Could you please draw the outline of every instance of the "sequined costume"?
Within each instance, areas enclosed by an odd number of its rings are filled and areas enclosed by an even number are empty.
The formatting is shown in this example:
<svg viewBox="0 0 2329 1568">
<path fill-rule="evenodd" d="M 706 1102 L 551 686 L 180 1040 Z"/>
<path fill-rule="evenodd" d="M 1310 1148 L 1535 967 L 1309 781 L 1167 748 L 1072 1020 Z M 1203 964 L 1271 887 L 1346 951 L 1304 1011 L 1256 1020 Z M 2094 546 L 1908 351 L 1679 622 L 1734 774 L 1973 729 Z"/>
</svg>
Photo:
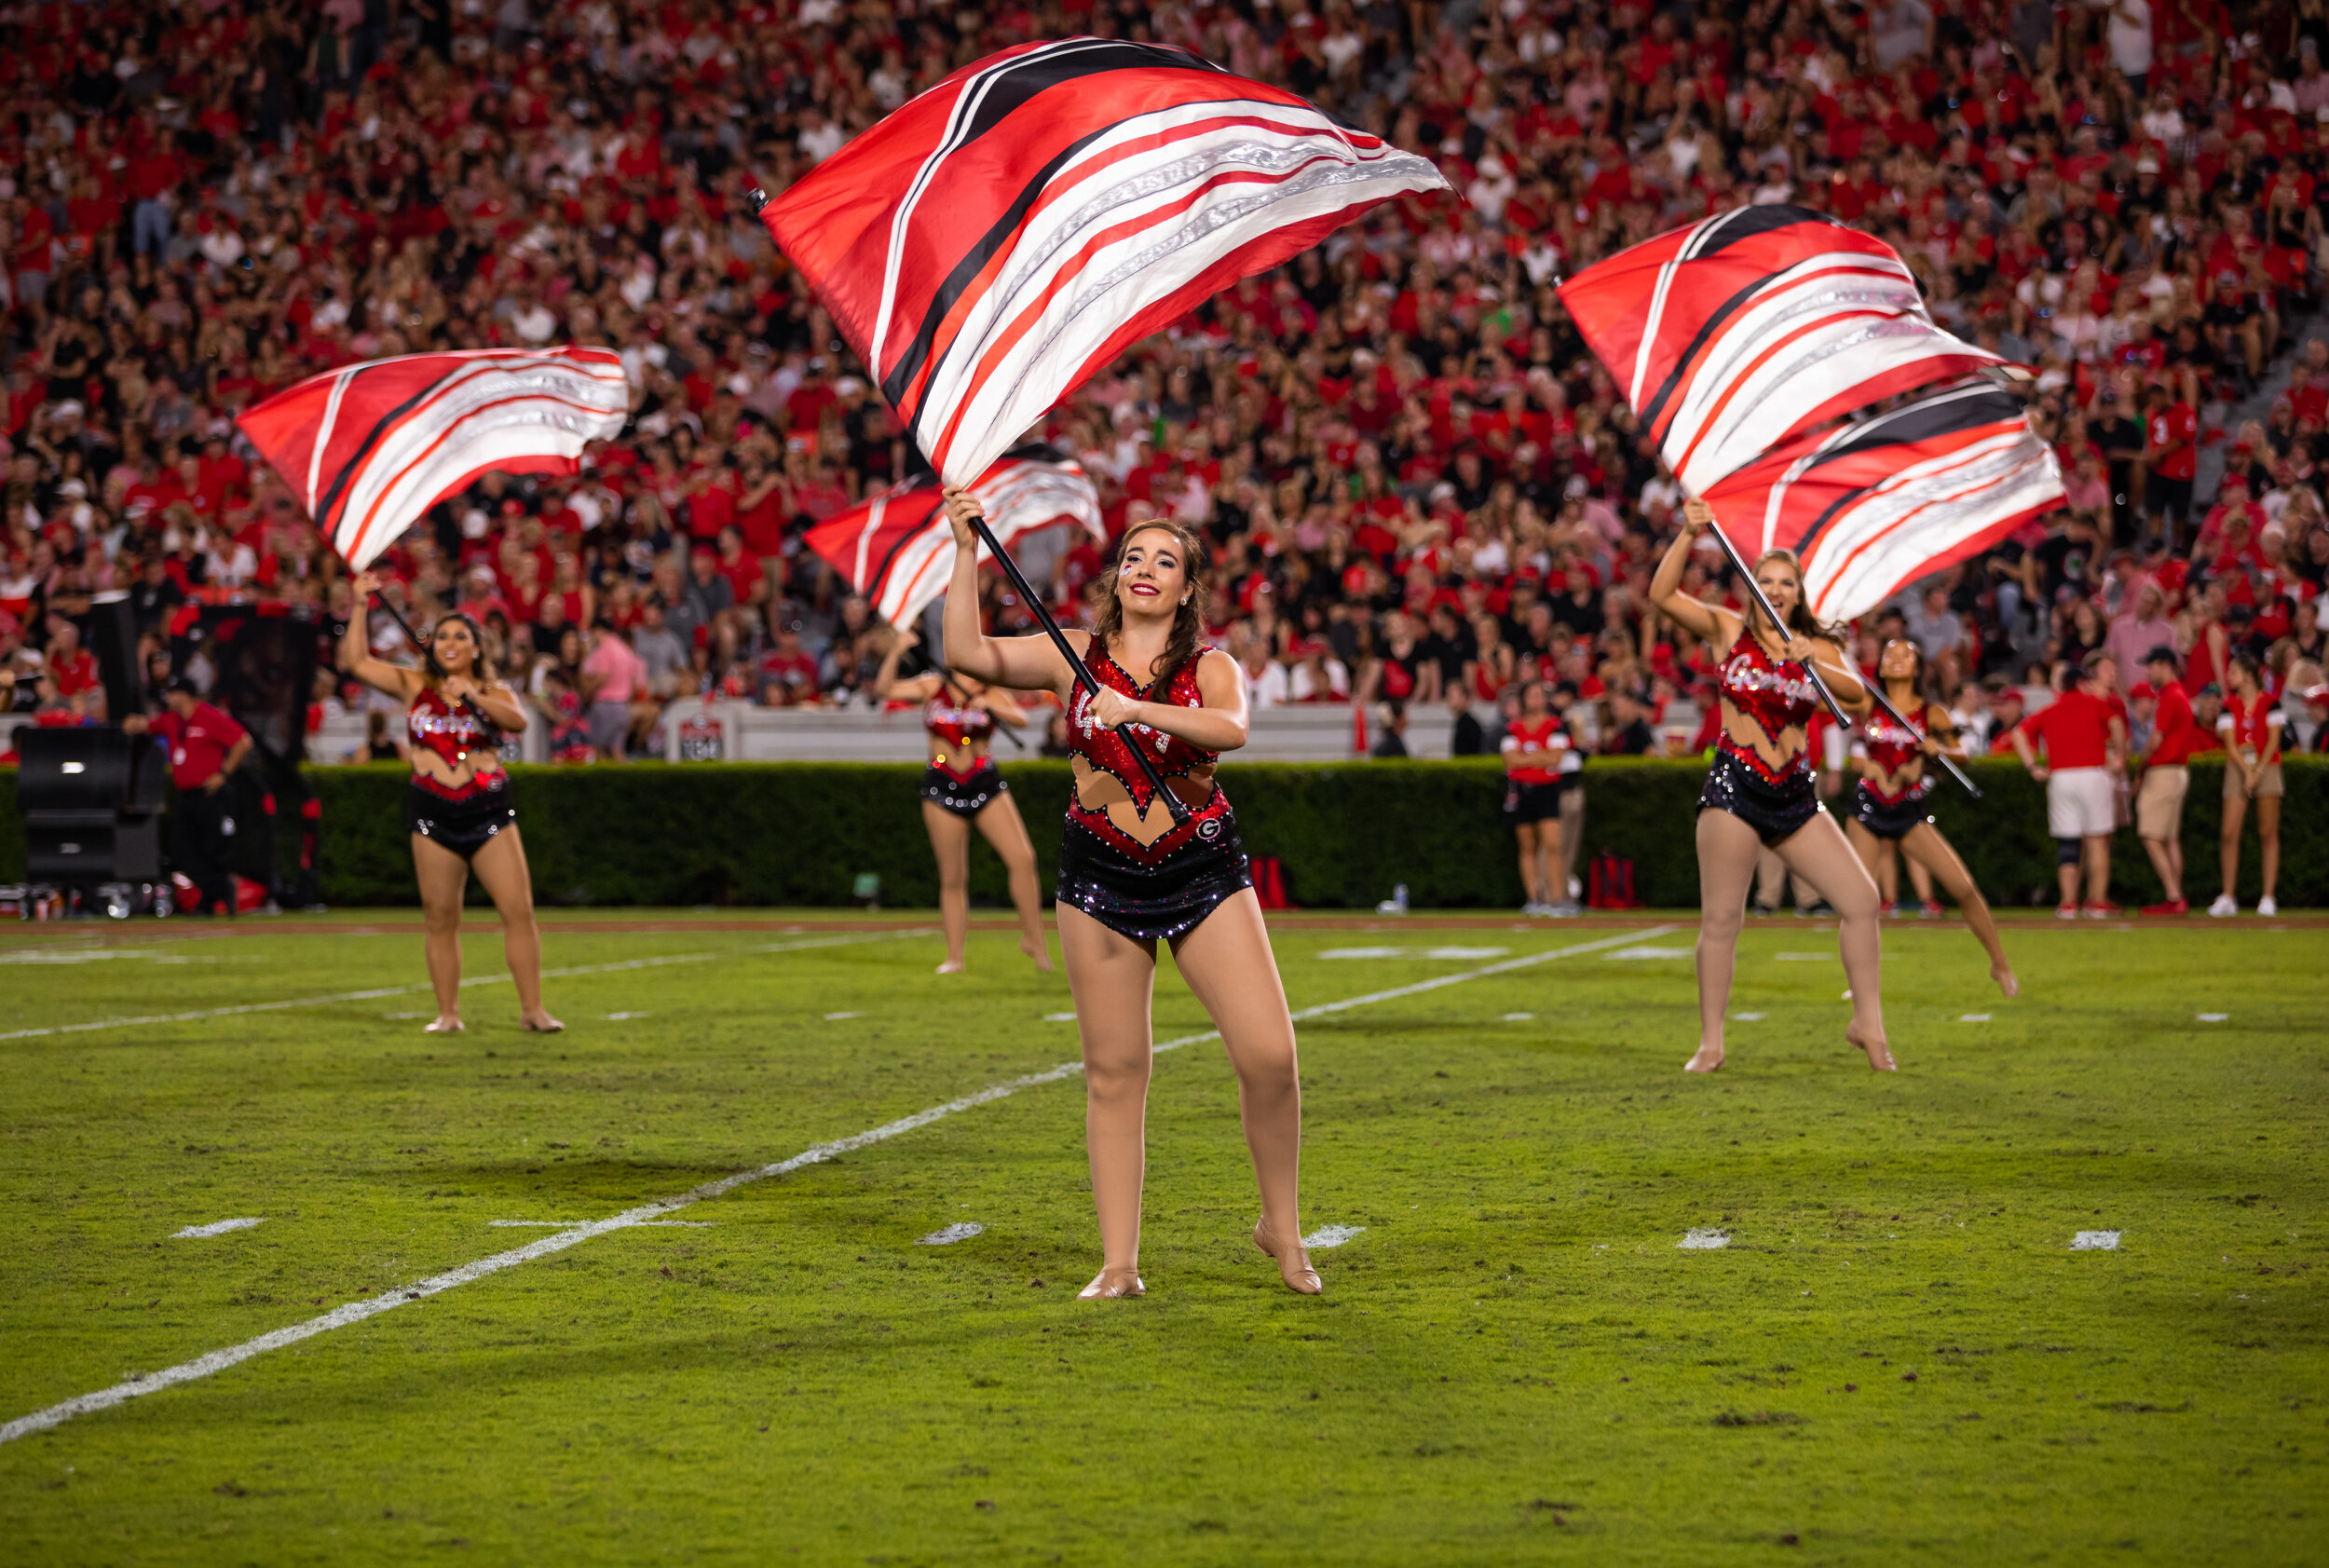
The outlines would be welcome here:
<svg viewBox="0 0 2329 1568">
<path fill-rule="evenodd" d="M 951 813 L 971 818 L 1008 791 L 997 765 L 989 756 L 974 755 L 966 769 L 959 770 L 947 761 L 946 752 L 963 749 L 991 737 L 995 722 L 991 714 L 959 701 L 950 687 L 944 686 L 926 702 L 921 717 L 933 743 L 933 760 L 923 778 L 919 792 L 922 798 Z"/>
<path fill-rule="evenodd" d="M 516 819 L 507 774 L 500 767 L 496 748 L 497 738 L 484 720 L 469 706 L 456 707 L 433 688 L 424 688 L 407 714 L 408 739 L 415 751 L 430 751 L 453 770 L 468 767 L 472 754 L 481 754 L 483 764 L 465 784 L 452 786 L 415 770 L 407 793 L 407 829 L 470 859 Z"/>
<path fill-rule="evenodd" d="M 1056 896 L 1129 938 L 1177 941 L 1193 930 L 1222 902 L 1253 884 L 1249 866 L 1227 797 L 1216 784 L 1209 798 L 1153 843 L 1145 846 L 1113 824 L 1105 809 L 1088 809 L 1071 793 L 1067 811 Z M 1091 768 L 1118 779 L 1144 818 L 1154 794 L 1128 749 L 1131 744 L 1145 746 L 1160 775 L 1169 780 L 1215 764 L 1218 755 L 1138 724 L 1106 730 L 1091 717 L 1091 696 L 1079 686 L 1069 710 L 1070 746 Z M 1205 648 L 1167 677 L 1143 689 L 1096 644 L 1086 661 L 1096 679 L 1128 698 L 1192 708 L 1203 706 L 1196 675 Z"/>
<path fill-rule="evenodd" d="M 1775 772 L 1753 748 L 1735 740 L 1726 722 L 1719 734 L 1715 759 L 1698 801 L 1698 809 L 1728 811 L 1755 829 L 1766 846 L 1775 846 L 1805 825 L 1821 810 L 1807 739 L 1797 742 L 1791 759 Z M 1722 666 L 1720 687 L 1723 700 L 1756 725 L 1777 750 L 1789 729 L 1806 730 L 1815 710 L 1815 689 L 1808 677 L 1773 660 L 1749 632 L 1743 630 Z"/>
<path fill-rule="evenodd" d="M 1888 779 L 1909 778 L 1908 784 L 1889 793 L 1865 775 L 1857 784 L 1853 806 L 1853 819 L 1879 838 L 1900 839 L 1920 823 L 1930 820 L 1925 804 L 1935 784 L 1934 775 L 1924 770 L 1922 738 L 1914 730 L 1895 721 L 1880 708 L 1860 725 L 1859 745 L 1866 757 Z"/>
</svg>

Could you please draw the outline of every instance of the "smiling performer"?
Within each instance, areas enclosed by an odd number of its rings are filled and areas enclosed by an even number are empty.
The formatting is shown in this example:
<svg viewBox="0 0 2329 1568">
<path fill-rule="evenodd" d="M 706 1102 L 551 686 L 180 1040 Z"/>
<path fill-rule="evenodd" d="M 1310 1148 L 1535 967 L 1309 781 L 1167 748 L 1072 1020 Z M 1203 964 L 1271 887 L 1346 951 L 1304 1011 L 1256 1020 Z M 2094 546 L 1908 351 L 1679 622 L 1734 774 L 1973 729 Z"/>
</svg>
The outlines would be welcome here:
<svg viewBox="0 0 2329 1568">
<path fill-rule="evenodd" d="M 1246 744 L 1248 721 L 1244 673 L 1227 654 L 1199 644 L 1205 613 L 1195 539 L 1172 522 L 1141 522 L 1124 536 L 1098 585 L 1101 605 L 1095 631 L 1064 634 L 1100 688 L 1087 693 L 1048 637 L 987 638 L 979 620 L 973 495 L 949 488 L 946 507 L 958 549 L 944 617 L 947 657 L 957 671 L 1015 690 L 1055 689 L 1068 704 L 1075 784 L 1068 808 L 1056 909 L 1086 1070 L 1088 1157 L 1103 1247 L 1103 1268 L 1081 1293 L 1085 1299 L 1142 1295 L 1138 1260 L 1156 942 L 1170 943 L 1179 970 L 1219 1029 L 1238 1079 L 1242 1118 L 1263 1209 L 1252 1235 L 1291 1289 L 1312 1295 L 1323 1289 L 1301 1240 L 1298 1194 L 1301 1107 L 1294 1029 L 1233 811 L 1214 778 L 1219 753 Z M 1187 811 L 1179 824 L 1135 766 L 1130 747 L 1142 746 Z"/>
<path fill-rule="evenodd" d="M 493 901 L 503 923 L 505 951 L 521 1005 L 521 1028 L 550 1033 L 565 1027 L 543 1009 L 540 997 L 540 943 L 534 912 L 529 872 L 493 729 L 522 731 L 527 720 L 516 695 L 492 672 L 476 622 L 456 611 L 439 619 L 425 646 L 430 667 L 425 674 L 374 658 L 368 645 L 366 607 L 380 579 L 364 571 L 353 582 L 359 607 L 342 641 L 343 669 L 375 689 L 410 704 L 407 719 L 412 766 L 406 814 L 426 925 L 425 949 L 438 1011 L 427 1032 L 459 1032 L 460 922 L 466 883 L 472 868 Z"/>
<path fill-rule="evenodd" d="M 1713 765 L 1699 799 L 1696 833 L 1701 877 L 1702 916 L 1696 954 L 1701 1016 L 1700 1042 L 1685 1070 L 1714 1071 L 1724 1062 L 1723 1022 L 1734 972 L 1736 945 L 1760 847 L 1768 846 L 1841 913 L 1840 943 L 1855 1011 L 1845 1035 L 1877 1070 L 1893 1070 L 1881 1009 L 1879 896 L 1873 879 L 1818 798 L 1805 731 L 1816 706 L 1815 687 L 1797 666 L 1813 661 L 1840 702 L 1855 710 L 1867 702 L 1867 691 L 1805 604 L 1800 567 L 1791 551 L 1769 551 L 1755 564 L 1754 576 L 1785 626 L 1770 626 L 1754 608 L 1746 615 L 1685 595 L 1680 588 L 1695 541 L 1715 520 L 1711 509 L 1694 497 L 1684 504 L 1685 525 L 1661 561 L 1650 587 L 1650 602 L 1685 629 L 1724 649 L 1720 686 L 1722 722 Z"/>
<path fill-rule="evenodd" d="M 1847 835 L 1872 877 L 1877 876 L 1880 852 L 1887 842 L 1932 874 L 1950 893 L 1991 959 L 1991 975 L 2008 999 L 2018 995 L 2018 982 L 2004 953 L 1996 923 L 1970 872 L 1929 816 L 1926 802 L 1936 784 L 1926 758 L 1949 755 L 1962 760 L 1966 753 L 1946 709 L 1923 696 L 1924 654 L 1914 641 L 1900 637 L 1886 644 L 1879 656 L 1877 674 L 1895 710 L 1914 722 L 1904 726 L 1879 709 L 1861 720 L 1855 749 L 1862 764 Z"/>
</svg>

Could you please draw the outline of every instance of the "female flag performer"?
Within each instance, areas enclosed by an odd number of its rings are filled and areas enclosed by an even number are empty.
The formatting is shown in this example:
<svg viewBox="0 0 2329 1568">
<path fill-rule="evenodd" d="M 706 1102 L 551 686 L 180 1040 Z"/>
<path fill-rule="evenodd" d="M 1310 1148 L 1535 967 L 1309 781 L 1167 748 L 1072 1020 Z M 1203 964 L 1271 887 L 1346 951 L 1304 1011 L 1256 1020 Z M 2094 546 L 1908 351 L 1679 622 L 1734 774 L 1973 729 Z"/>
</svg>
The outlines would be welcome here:
<svg viewBox="0 0 2329 1568">
<path fill-rule="evenodd" d="M 1862 718 L 1856 748 L 1862 762 L 1847 836 L 1873 878 L 1885 844 L 1896 844 L 1900 853 L 1928 870 L 1951 894 L 1991 959 L 1991 975 L 2009 1000 L 2018 995 L 2018 982 L 2006 957 L 1995 919 L 1965 864 L 1934 824 L 1925 806 L 1936 781 L 1926 766 L 1927 757 L 1950 755 L 1962 759 L 1966 754 L 1946 709 L 1927 700 L 1923 688 L 1926 662 L 1921 648 L 1909 638 L 1890 640 L 1879 654 L 1877 673 L 1894 707 L 1923 729 L 1900 724 L 1879 709 Z"/>
<path fill-rule="evenodd" d="M 407 721 L 412 770 L 405 813 L 426 924 L 425 950 L 438 1011 L 428 1032 L 461 1032 L 459 929 L 466 884 L 472 870 L 492 898 L 503 923 L 505 953 L 518 992 L 522 1029 L 553 1033 L 565 1027 L 543 1009 L 540 995 L 540 940 L 535 919 L 530 879 L 509 785 L 489 725 L 503 731 L 521 731 L 527 723 L 524 708 L 509 686 L 494 677 L 480 629 L 469 616 L 452 611 L 439 620 L 425 644 L 430 667 L 426 673 L 388 663 L 371 655 L 364 607 L 380 580 L 367 570 L 354 579 L 358 606 L 342 641 L 342 667 L 355 677 L 408 705 Z"/>
<path fill-rule="evenodd" d="M 1841 703 L 1858 709 L 1868 695 L 1831 634 L 1818 624 L 1805 603 L 1800 566 L 1790 551 L 1769 551 L 1755 564 L 1754 576 L 1785 625 L 1765 624 L 1758 609 L 1743 615 L 1681 593 L 1685 566 L 1698 536 L 1715 523 L 1712 510 L 1695 497 L 1684 504 L 1684 526 L 1656 568 L 1648 595 L 1655 607 L 1697 635 L 1725 648 L 1720 679 L 1721 726 L 1713 765 L 1699 800 L 1696 832 L 1701 876 L 1702 911 L 1696 956 L 1701 1019 L 1700 1042 L 1685 1070 L 1709 1072 L 1724 1065 L 1723 1022 L 1735 964 L 1735 950 L 1760 846 L 1768 846 L 1822 893 L 1841 915 L 1840 943 L 1855 1011 L 1845 1035 L 1877 1070 L 1893 1070 L 1881 1008 L 1879 897 L 1874 882 L 1818 798 L 1806 731 L 1817 700 L 1811 681 L 1787 666 L 1813 661 Z"/>
<path fill-rule="evenodd" d="M 900 680 L 895 674 L 904 653 L 919 643 L 917 633 L 895 630 L 873 688 L 887 702 L 919 702 L 933 759 L 920 785 L 921 811 L 940 872 L 940 904 L 947 955 L 936 974 L 963 973 L 969 920 L 967 884 L 971 829 L 975 824 L 1002 859 L 1022 932 L 1021 948 L 1043 974 L 1052 971 L 1042 925 L 1036 856 L 1029 837 L 989 749 L 997 725 L 1023 729 L 1028 717 L 1007 694 L 946 670 L 933 670 Z"/>
<path fill-rule="evenodd" d="M 1239 1079 L 1241 1113 L 1262 1203 L 1253 1238 L 1294 1291 L 1314 1295 L 1324 1288 L 1301 1241 L 1298 1197 L 1301 1107 L 1294 1029 L 1233 814 L 1213 775 L 1219 753 L 1246 743 L 1248 721 L 1245 676 L 1230 655 L 1199 643 L 1206 615 L 1196 539 L 1170 521 L 1141 522 L 1124 536 L 1099 586 L 1100 611 L 1094 631 L 1064 634 L 1100 688 L 1087 694 L 1048 637 L 987 638 L 979 620 L 974 517 L 980 505 L 966 490 L 948 488 L 946 506 L 958 551 L 945 613 L 945 648 L 956 670 L 1015 690 L 1056 689 L 1069 705 L 1074 776 L 1057 886 L 1057 920 L 1086 1070 L 1088 1156 L 1103 1247 L 1103 1268 L 1080 1294 L 1088 1299 L 1143 1295 L 1138 1252 L 1156 941 L 1170 942 L 1179 970 L 1219 1029 Z M 1143 747 L 1188 813 L 1178 825 L 1134 764 L 1130 747 Z"/>
</svg>

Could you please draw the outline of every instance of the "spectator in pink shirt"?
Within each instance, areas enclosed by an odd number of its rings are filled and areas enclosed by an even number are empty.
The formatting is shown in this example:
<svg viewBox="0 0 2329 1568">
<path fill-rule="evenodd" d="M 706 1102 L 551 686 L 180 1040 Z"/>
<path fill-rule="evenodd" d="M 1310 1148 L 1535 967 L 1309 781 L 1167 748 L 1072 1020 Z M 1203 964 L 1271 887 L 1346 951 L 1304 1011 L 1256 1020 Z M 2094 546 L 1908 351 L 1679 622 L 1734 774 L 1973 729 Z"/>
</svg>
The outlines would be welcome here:
<svg viewBox="0 0 2329 1568">
<path fill-rule="evenodd" d="M 585 701 L 592 744 L 606 761 L 622 761 L 627 759 L 627 743 L 633 721 L 633 701 L 645 684 L 645 664 L 618 631 L 601 626 L 590 634 L 591 648 L 580 668 L 580 688 Z"/>
</svg>

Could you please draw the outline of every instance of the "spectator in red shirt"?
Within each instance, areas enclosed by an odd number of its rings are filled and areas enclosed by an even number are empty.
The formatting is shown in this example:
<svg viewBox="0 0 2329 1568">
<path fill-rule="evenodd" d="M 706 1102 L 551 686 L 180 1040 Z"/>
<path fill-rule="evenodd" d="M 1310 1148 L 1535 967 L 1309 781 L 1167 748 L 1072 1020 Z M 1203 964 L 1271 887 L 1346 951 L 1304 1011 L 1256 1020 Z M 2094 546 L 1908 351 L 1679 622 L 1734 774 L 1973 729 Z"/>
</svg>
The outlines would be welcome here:
<svg viewBox="0 0 2329 1568">
<path fill-rule="evenodd" d="M 89 651 L 80 647 L 78 626 L 61 616 L 53 616 L 50 620 L 51 640 L 46 654 L 46 664 L 61 696 L 69 698 L 97 689 L 102 682 L 97 663 Z"/>
<path fill-rule="evenodd" d="M 2163 386 L 2155 385 L 2146 396 L 2145 426 L 2145 458 L 2147 473 L 2145 505 L 2147 517 L 2172 551 L 2175 547 L 2178 531 L 2190 515 L 2197 466 L 2198 424 L 2195 411 Z"/>
<path fill-rule="evenodd" d="M 172 810 L 175 869 L 184 872 L 198 890 L 199 901 L 193 913 L 236 913 L 235 882 L 224 861 L 230 820 L 226 786 L 252 749 L 252 737 L 233 717 L 201 700 L 192 682 L 181 677 L 168 689 L 165 711 L 151 717 L 130 715 L 122 724 L 129 734 L 156 734 L 167 743 L 176 799 Z"/>
<path fill-rule="evenodd" d="M 2172 644 L 2151 648 L 2145 658 L 2146 679 L 2156 702 L 2150 738 L 2143 758 L 2144 769 L 2135 804 L 2136 825 L 2141 840 L 2161 882 L 2165 898 L 2143 910 L 2145 915 L 2179 916 L 2189 912 L 2184 891 L 2180 825 L 2188 785 L 2187 761 L 2192 749 L 2195 723 L 2191 704 L 2178 678 L 2181 662 Z"/>
<path fill-rule="evenodd" d="M 2115 773 L 2125 745 L 2125 726 L 2096 690 L 2090 672 L 2066 666 L 2059 676 L 2056 699 L 2009 731 L 2014 750 L 2034 777 L 2047 784 L 2049 829 L 2058 845 L 2058 878 L 2062 891 L 2057 918 L 2106 918 L 2118 912 L 2107 899 L 2111 835 L 2116 825 Z M 2079 902 L 2079 874 L 2083 865 L 2088 895 Z M 2043 746 L 2047 760 L 2039 762 L 2035 748 Z"/>
</svg>

